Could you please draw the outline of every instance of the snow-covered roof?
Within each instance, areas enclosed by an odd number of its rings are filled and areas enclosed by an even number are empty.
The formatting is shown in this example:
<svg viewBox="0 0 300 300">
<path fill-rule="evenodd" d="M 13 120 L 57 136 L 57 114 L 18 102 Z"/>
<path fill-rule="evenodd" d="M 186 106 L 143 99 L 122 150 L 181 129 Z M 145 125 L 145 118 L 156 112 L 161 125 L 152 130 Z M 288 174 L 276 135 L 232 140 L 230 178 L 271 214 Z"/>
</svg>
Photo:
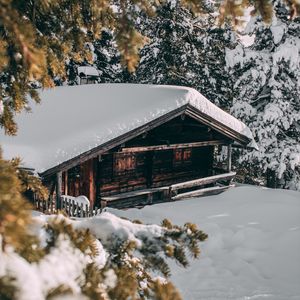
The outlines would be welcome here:
<svg viewBox="0 0 300 300">
<path fill-rule="evenodd" d="M 82 74 L 81 73 L 85 75 L 86 76 L 99 76 L 99 72 L 98 71 L 95 67 L 91 66 L 80 66 L 77 68 L 78 74 Z"/>
<path fill-rule="evenodd" d="M 58 165 L 63 162 L 91 149 L 101 145 L 117 137 L 141 126 L 176 109 L 188 104 L 202 113 L 216 120 L 229 128 L 254 142 L 251 132 L 247 126 L 235 118 L 214 105 L 198 92 L 192 88 L 172 86 L 144 85 L 132 84 L 94 84 L 90 85 L 59 87 L 41 92 L 41 104 L 31 104 L 32 109 L 31 113 L 23 112 L 15 117 L 19 127 L 18 135 L 14 137 L 4 135 L 3 130 L 0 131 L 0 143 L 3 150 L 4 158 L 8 159 L 18 156 L 22 158 L 25 166 L 34 167 L 39 173 Z"/>
</svg>

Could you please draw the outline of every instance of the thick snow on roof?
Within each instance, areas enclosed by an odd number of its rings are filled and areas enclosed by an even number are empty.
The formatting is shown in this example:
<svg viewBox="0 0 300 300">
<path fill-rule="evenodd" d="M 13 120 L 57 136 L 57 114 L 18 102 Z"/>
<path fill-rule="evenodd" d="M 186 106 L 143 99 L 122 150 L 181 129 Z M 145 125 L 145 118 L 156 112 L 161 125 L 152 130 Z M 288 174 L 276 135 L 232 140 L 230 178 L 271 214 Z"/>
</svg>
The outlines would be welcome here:
<svg viewBox="0 0 300 300">
<path fill-rule="evenodd" d="M 32 111 L 19 114 L 16 118 L 19 128 L 17 137 L 4 136 L 3 129 L 0 133 L 0 143 L 3 149 L 4 157 L 8 159 L 17 156 L 22 158 L 25 166 L 34 167 L 38 172 L 42 172 L 82 153 L 89 150 L 161 116 L 188 103 L 207 115 L 212 117 L 235 131 L 253 140 L 252 134 L 247 126 L 214 105 L 198 92 L 191 88 L 184 87 L 129 84 L 100 84 L 96 85 L 87 85 L 63 87 L 59 87 L 41 92 L 42 104 L 32 104 Z"/>
</svg>

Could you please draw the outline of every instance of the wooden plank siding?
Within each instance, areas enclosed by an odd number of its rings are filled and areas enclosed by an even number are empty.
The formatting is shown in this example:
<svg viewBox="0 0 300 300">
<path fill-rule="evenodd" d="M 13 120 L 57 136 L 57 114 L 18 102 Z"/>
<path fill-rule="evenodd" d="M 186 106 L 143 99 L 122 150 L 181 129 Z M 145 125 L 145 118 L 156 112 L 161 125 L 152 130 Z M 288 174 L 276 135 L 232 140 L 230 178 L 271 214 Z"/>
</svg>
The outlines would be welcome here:
<svg viewBox="0 0 300 300">
<path fill-rule="evenodd" d="M 135 160 L 136 164 L 134 169 L 118 173 L 114 170 L 114 161 L 117 157 L 121 157 L 123 155 L 120 153 L 110 153 L 112 154 L 103 155 L 101 165 L 101 173 L 102 175 L 99 182 L 96 183 L 100 185 L 100 197 L 125 192 L 127 192 L 139 189 L 143 189 L 147 187 L 146 161 L 146 153 L 139 153 L 135 155 Z"/>
<path fill-rule="evenodd" d="M 187 180 L 201 176 L 206 176 L 209 168 L 211 168 L 212 160 L 208 157 L 210 157 L 210 147 L 205 147 L 201 148 L 195 148 L 191 149 L 191 160 L 178 165 L 174 164 L 174 150 L 159 151 L 155 151 L 153 162 L 153 176 L 152 180 L 153 182 L 152 187 L 159 187 L 172 184 L 178 182 Z"/>
</svg>

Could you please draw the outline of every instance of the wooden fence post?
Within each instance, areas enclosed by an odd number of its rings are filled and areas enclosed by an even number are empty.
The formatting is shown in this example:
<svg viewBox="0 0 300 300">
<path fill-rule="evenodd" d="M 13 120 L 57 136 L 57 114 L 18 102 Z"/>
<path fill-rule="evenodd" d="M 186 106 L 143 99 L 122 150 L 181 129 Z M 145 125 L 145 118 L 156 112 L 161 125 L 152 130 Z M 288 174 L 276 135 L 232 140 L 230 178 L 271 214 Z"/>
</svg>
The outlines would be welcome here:
<svg viewBox="0 0 300 300">
<path fill-rule="evenodd" d="M 75 202 L 72 198 L 71 210 L 71 214 L 69 215 L 73 217 L 75 215 L 76 205 L 75 207 Z"/>
</svg>

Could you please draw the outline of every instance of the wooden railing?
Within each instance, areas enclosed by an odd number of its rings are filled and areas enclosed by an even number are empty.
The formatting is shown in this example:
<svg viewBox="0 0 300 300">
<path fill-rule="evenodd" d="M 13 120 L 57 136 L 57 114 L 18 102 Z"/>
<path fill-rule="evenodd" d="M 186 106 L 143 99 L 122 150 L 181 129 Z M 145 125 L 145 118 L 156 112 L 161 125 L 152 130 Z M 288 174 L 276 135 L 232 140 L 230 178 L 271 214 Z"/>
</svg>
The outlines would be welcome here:
<svg viewBox="0 0 300 300">
<path fill-rule="evenodd" d="M 57 211 L 56 206 L 56 202 L 54 197 L 52 196 L 48 196 L 50 197 L 46 200 L 42 200 L 36 197 L 34 197 L 34 209 L 43 213 L 48 214 L 55 214 Z"/>
<path fill-rule="evenodd" d="M 63 212 L 70 217 L 77 217 L 79 218 L 90 217 L 98 215 L 102 212 L 102 209 L 97 207 L 92 208 L 87 205 L 79 204 L 75 202 L 74 197 L 62 196 L 61 199 L 61 208 L 57 210 L 55 198 L 54 199 L 51 195 L 47 200 L 35 199 L 34 202 L 34 208 L 39 211 L 45 214 L 55 214 L 59 211 Z"/>
<path fill-rule="evenodd" d="M 100 208 L 94 207 L 96 208 L 91 207 L 87 204 L 84 205 L 83 203 L 80 204 L 76 203 L 74 197 L 62 196 L 61 203 L 61 210 L 65 212 L 69 217 L 82 217 L 80 218 L 91 217 L 100 214 L 102 210 Z"/>
<path fill-rule="evenodd" d="M 206 194 L 215 194 L 219 192 L 223 191 L 230 187 L 232 187 L 231 182 L 237 172 L 228 172 L 230 173 L 225 173 L 198 179 L 188 181 L 171 185 L 169 188 L 169 195 L 170 199 L 175 200 L 183 199 L 184 198 L 200 196 Z M 205 186 L 219 182 L 220 181 L 227 181 L 227 184 L 224 186 L 219 186 L 205 187 Z M 192 191 L 182 192 L 180 191 L 187 189 L 196 189 Z"/>
</svg>

